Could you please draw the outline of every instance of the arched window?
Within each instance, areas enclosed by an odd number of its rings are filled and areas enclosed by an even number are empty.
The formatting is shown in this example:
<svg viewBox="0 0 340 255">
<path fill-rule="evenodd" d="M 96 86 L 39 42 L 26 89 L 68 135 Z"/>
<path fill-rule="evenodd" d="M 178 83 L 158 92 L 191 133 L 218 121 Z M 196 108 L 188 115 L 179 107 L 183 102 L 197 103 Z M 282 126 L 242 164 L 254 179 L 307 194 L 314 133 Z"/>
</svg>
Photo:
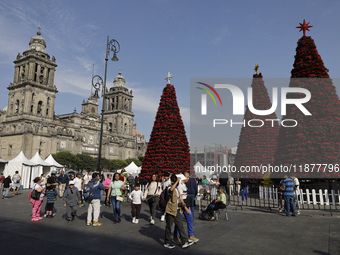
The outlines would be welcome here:
<svg viewBox="0 0 340 255">
<path fill-rule="evenodd" d="M 50 109 L 46 109 L 46 116 L 48 116 L 49 110 Z"/>
<path fill-rule="evenodd" d="M 111 110 L 114 110 L 115 99 L 113 97 L 112 99 Z"/>
<path fill-rule="evenodd" d="M 110 121 L 109 126 L 109 132 L 112 132 L 112 123 Z"/>
<path fill-rule="evenodd" d="M 39 101 L 38 104 L 37 110 L 37 114 L 40 114 L 42 109 L 42 101 Z"/>
<path fill-rule="evenodd" d="M 31 107 L 31 113 L 33 113 L 34 106 L 32 104 Z"/>
<path fill-rule="evenodd" d="M 19 113 L 19 100 L 16 100 L 15 107 L 15 113 Z"/>
<path fill-rule="evenodd" d="M 35 93 L 32 93 L 32 103 L 34 101 Z"/>
<path fill-rule="evenodd" d="M 124 126 L 124 133 L 128 132 L 127 131 L 127 123 L 125 123 Z"/>
<path fill-rule="evenodd" d="M 51 104 L 50 103 L 50 99 L 51 100 L 49 96 L 47 99 L 47 105 Z"/>
</svg>

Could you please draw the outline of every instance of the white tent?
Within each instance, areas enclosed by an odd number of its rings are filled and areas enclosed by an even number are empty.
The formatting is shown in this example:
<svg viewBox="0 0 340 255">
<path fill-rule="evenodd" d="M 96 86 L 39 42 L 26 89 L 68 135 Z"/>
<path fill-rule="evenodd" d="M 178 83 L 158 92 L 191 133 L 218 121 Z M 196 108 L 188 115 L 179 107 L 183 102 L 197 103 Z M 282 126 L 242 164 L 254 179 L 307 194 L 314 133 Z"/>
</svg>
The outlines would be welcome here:
<svg viewBox="0 0 340 255">
<path fill-rule="evenodd" d="M 41 176 L 42 173 L 45 173 L 46 175 L 46 176 L 50 174 L 51 170 L 50 169 L 52 165 L 44 161 L 40 156 L 38 152 L 36 152 L 36 153 L 32 158 L 30 161 L 38 165 L 38 172 L 36 173 L 34 173 L 36 176 Z M 33 175 L 33 171 L 32 173 Z"/>
<path fill-rule="evenodd" d="M 34 163 L 27 159 L 22 151 L 18 154 L 18 156 L 13 159 L 9 161 L 5 168 L 4 173 L 5 177 L 6 176 L 10 175 L 12 177 L 15 173 L 17 170 L 21 176 L 21 185 L 25 188 L 30 188 L 30 184 L 35 177 L 37 177 L 38 176 L 32 174 L 32 173 L 36 173 L 38 170 L 37 164 Z"/>
<path fill-rule="evenodd" d="M 7 165 L 8 161 L 7 161 L 0 159 L 0 173 L 3 173 L 6 165 Z"/>
<path fill-rule="evenodd" d="M 205 167 L 199 162 L 197 162 L 194 166 L 194 171 L 197 178 L 203 178 L 203 175 L 205 175 L 208 180 L 209 178 L 212 174 L 216 174 L 215 173 L 214 171 L 209 169 Z"/>
<path fill-rule="evenodd" d="M 50 172 L 49 175 L 52 172 L 60 172 L 65 170 L 64 166 L 60 164 L 55 160 L 51 154 L 45 159 L 45 162 L 51 166 L 50 168 Z"/>
<path fill-rule="evenodd" d="M 139 167 L 132 161 L 128 166 L 124 168 L 125 170 L 128 174 L 128 177 L 131 172 L 133 176 L 134 177 L 138 176 L 141 170 L 141 167 Z"/>
</svg>

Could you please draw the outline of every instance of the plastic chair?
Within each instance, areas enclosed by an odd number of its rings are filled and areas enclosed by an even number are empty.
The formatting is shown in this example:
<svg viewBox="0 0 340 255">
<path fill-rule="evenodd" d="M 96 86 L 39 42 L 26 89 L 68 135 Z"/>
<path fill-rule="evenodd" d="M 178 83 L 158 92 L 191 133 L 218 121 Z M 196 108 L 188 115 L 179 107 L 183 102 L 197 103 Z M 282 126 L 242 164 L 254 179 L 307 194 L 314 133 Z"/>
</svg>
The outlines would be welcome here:
<svg viewBox="0 0 340 255">
<path fill-rule="evenodd" d="M 225 220 L 229 221 L 228 220 L 228 218 L 227 207 L 223 209 L 219 209 L 215 211 L 214 212 L 214 216 L 217 222 L 219 219 L 219 215 L 222 211 L 225 216 Z"/>
</svg>

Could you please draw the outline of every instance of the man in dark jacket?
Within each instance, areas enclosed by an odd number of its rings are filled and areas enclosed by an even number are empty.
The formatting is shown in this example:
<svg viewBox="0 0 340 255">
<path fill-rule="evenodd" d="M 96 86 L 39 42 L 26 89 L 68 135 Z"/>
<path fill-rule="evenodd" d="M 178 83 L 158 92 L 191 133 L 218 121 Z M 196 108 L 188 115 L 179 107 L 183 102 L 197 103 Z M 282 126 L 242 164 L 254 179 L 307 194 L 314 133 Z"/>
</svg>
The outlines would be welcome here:
<svg viewBox="0 0 340 255">
<path fill-rule="evenodd" d="M 59 190 L 59 194 L 61 198 L 62 197 L 64 193 L 66 186 L 67 183 L 69 179 L 67 175 L 63 172 L 65 171 L 61 171 L 61 173 L 58 177 Z"/>
<path fill-rule="evenodd" d="M 90 226 L 90 225 L 97 226 L 101 226 L 102 224 L 103 223 L 99 223 L 98 220 L 100 212 L 100 207 L 101 193 L 104 188 L 103 184 L 101 184 L 98 180 L 98 176 L 97 172 L 92 174 L 92 178 L 89 182 L 89 184 L 92 184 L 95 192 L 94 195 L 93 199 L 89 202 L 87 220 L 87 225 Z M 93 224 L 92 221 L 92 211 L 93 213 Z"/>
<path fill-rule="evenodd" d="M 191 212 L 193 219 L 194 217 L 195 199 L 196 195 L 197 197 L 198 189 L 197 184 L 195 180 L 195 179 L 189 177 L 189 172 L 184 172 L 184 176 L 186 177 L 188 181 L 185 183 L 187 188 L 187 200 L 188 198 L 190 202 L 190 206 L 189 208 Z"/>
<path fill-rule="evenodd" d="M 78 202 L 80 199 L 80 194 L 77 188 L 75 187 L 74 186 L 74 181 L 70 181 L 69 183 L 69 187 L 65 192 L 63 198 L 64 203 L 64 207 L 66 207 L 67 219 L 68 222 L 72 221 L 76 215 L 77 210 L 78 206 Z"/>
</svg>

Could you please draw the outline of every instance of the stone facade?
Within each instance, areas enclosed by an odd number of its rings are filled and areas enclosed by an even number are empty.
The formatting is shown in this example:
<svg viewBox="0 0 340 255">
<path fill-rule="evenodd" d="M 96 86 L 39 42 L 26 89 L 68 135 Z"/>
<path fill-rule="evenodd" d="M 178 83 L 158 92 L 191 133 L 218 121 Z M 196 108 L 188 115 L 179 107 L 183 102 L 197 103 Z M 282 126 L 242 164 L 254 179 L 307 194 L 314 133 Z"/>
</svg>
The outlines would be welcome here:
<svg viewBox="0 0 340 255">
<path fill-rule="evenodd" d="M 54 83 L 54 76 L 57 65 L 55 57 L 51 57 L 45 52 L 46 44 L 39 30 L 36 36 L 31 39 L 28 50 L 18 54 L 15 63 L 14 81 L 8 87 L 9 92 L 8 105 L 0 113 L 0 157 L 7 161 L 13 158 L 22 150 L 27 158 L 32 158 L 38 150 L 42 158 L 46 158 L 49 154 L 61 151 L 69 151 L 75 154 L 87 154 L 94 157 L 98 155 L 101 119 L 98 113 L 98 98 L 92 95 L 82 103 L 82 111 L 78 114 L 75 109 L 73 113 L 60 115 L 54 115 L 55 96 L 58 91 Z M 125 86 L 125 80 L 120 71 L 111 88 L 106 92 L 105 109 L 103 114 L 104 120 L 102 151 L 102 157 L 109 159 L 119 159 L 136 158 L 145 154 L 147 145 L 142 134 L 136 130 L 136 123 L 134 123 L 132 108 L 133 94 Z"/>
</svg>

